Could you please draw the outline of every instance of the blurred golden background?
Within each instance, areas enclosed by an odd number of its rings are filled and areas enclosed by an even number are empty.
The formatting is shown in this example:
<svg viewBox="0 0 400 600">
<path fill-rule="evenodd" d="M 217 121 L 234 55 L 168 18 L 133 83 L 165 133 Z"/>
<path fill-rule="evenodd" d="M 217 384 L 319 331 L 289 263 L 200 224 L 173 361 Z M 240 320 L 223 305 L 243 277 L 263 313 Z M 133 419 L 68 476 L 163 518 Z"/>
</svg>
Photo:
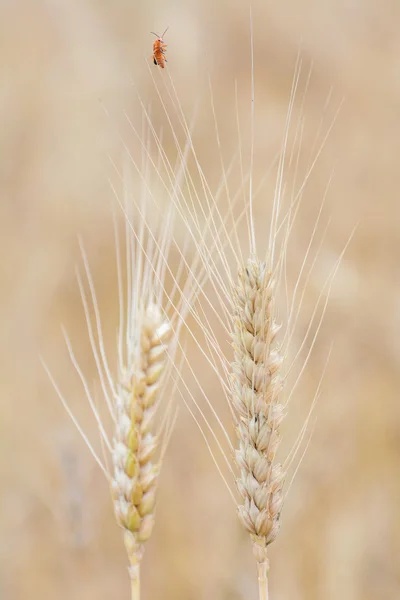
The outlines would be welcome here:
<svg viewBox="0 0 400 600">
<path fill-rule="evenodd" d="M 241 127 L 248 132 L 251 77 L 249 3 L 220 1 L 154 2 L 82 0 L 2 0 L 0 7 L 0 156 L 1 330 L 0 470 L 0 599 L 5 600 L 89 599 L 129 598 L 129 586 L 123 541 L 115 525 L 105 479 L 59 402 L 38 360 L 42 353 L 91 440 L 98 434 L 66 351 L 59 325 L 65 324 L 89 382 L 96 379 L 74 267 L 79 260 L 78 232 L 84 240 L 98 293 L 107 345 L 114 344 L 117 307 L 109 177 L 113 171 L 107 156 L 120 160 L 122 132 L 130 148 L 136 146 L 123 111 L 141 127 L 141 111 L 136 94 L 151 108 L 158 128 L 166 121 L 157 101 L 152 74 L 161 88 L 168 74 L 151 65 L 152 31 L 161 32 L 167 27 L 168 67 L 189 120 L 199 105 L 194 136 L 206 176 L 214 183 L 221 178 L 220 164 L 209 152 L 210 139 L 215 148 L 215 130 L 210 108 L 210 78 L 224 153 L 232 157 L 237 143 L 235 85 L 237 79 Z M 400 212 L 399 208 L 400 170 L 400 5 L 390 1 L 253 1 L 256 95 L 255 180 L 259 181 L 281 144 L 296 59 L 299 49 L 304 62 L 303 79 L 312 71 L 303 111 L 302 157 L 312 156 L 318 130 L 327 131 L 343 98 L 339 114 L 307 188 L 291 242 L 292 261 L 300 260 L 331 174 L 325 210 L 332 220 L 305 303 L 311 306 L 355 224 L 359 225 L 338 273 L 319 340 L 288 421 L 289 434 L 294 436 L 319 379 L 330 344 L 334 344 L 323 386 L 313 438 L 284 508 L 281 534 L 270 549 L 272 600 L 400 598 L 400 368 Z M 143 597 L 181 600 L 257 598 L 256 577 L 249 541 L 237 522 L 235 511 L 192 419 L 183 406 L 166 459 L 159 490 L 156 527 L 145 553 L 143 568 Z M 259 235 L 267 234 L 271 202 L 259 194 L 255 208 Z M 243 145 L 247 153 L 249 136 L 244 133 Z"/>
</svg>

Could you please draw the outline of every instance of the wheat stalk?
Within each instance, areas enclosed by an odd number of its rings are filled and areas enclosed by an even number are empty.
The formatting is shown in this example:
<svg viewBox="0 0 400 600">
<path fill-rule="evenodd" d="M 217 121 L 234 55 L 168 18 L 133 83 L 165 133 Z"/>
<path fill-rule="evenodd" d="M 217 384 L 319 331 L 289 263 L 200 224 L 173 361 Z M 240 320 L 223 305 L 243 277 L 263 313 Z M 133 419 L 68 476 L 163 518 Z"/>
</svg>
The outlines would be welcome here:
<svg viewBox="0 0 400 600">
<path fill-rule="evenodd" d="M 139 203 L 131 193 L 125 175 L 123 179 L 125 198 L 121 200 L 115 186 L 110 184 L 125 218 L 126 240 L 126 283 L 123 282 L 121 251 L 118 228 L 114 217 L 116 247 L 120 317 L 117 346 L 117 366 L 114 374 L 109 366 L 104 345 L 99 307 L 87 257 L 81 241 L 81 249 L 89 298 L 81 275 L 77 272 L 79 286 L 91 345 L 106 405 L 111 416 L 112 430 L 108 433 L 85 377 L 75 357 L 71 342 L 64 330 L 64 334 L 71 360 L 82 382 L 85 393 L 98 426 L 103 446 L 103 460 L 97 453 L 69 406 L 45 362 L 42 362 L 61 401 L 109 482 L 117 525 L 121 528 L 128 557 L 132 600 L 140 600 L 140 567 L 146 541 L 150 538 L 155 521 L 156 491 L 163 458 L 174 421 L 171 404 L 181 363 L 177 359 L 178 340 L 182 325 L 197 291 L 191 282 L 196 270 L 195 264 L 188 274 L 183 257 L 174 274 L 168 262 L 171 246 L 175 245 L 172 210 L 166 210 L 161 224 L 159 207 L 146 186 L 148 173 L 142 174 L 141 189 L 145 189 Z M 167 272 L 174 282 L 168 293 L 165 282 Z M 111 457 L 111 468 L 108 468 L 107 454 Z"/>
</svg>

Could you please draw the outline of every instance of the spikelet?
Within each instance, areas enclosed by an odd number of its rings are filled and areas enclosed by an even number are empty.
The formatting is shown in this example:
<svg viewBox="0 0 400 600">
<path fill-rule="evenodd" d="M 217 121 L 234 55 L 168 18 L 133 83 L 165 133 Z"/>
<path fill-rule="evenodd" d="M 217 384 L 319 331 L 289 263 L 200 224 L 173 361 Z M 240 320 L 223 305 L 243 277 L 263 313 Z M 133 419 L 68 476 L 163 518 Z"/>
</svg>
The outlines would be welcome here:
<svg viewBox="0 0 400 600">
<path fill-rule="evenodd" d="M 243 503 L 239 507 L 239 518 L 250 534 L 253 542 L 253 548 L 258 563 L 266 562 L 266 550 L 268 545 L 275 540 L 279 530 L 279 522 L 282 505 L 282 490 L 285 474 L 281 465 L 274 461 L 280 438 L 279 427 L 284 415 L 284 406 L 278 402 L 283 383 L 280 377 L 281 357 L 274 349 L 274 341 L 278 328 L 273 317 L 273 294 L 274 282 L 267 266 L 256 258 L 250 258 L 239 272 L 238 281 L 233 293 L 234 316 L 233 321 L 233 335 L 234 361 L 232 365 L 232 401 L 237 414 L 237 433 L 240 447 L 236 450 L 236 458 L 240 473 L 237 484 Z"/>
</svg>

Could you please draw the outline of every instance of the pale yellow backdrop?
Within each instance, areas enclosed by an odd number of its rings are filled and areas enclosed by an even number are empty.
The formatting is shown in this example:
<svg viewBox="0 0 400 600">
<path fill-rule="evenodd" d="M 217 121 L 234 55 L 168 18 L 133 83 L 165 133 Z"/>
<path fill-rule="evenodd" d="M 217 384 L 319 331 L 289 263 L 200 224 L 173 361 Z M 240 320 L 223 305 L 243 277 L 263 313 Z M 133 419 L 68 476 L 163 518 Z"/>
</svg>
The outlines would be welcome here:
<svg viewBox="0 0 400 600">
<path fill-rule="evenodd" d="M 248 2 L 196 1 L 4 0 L 0 1 L 0 243 L 1 247 L 0 558 L 0 598 L 4 600 L 93 599 L 128 598 L 129 590 L 123 544 L 113 519 L 106 482 L 59 402 L 40 365 L 39 354 L 43 354 L 87 432 L 96 440 L 96 432 L 85 398 L 65 350 L 59 323 L 69 330 L 78 357 L 90 382 L 95 378 L 74 269 L 79 258 L 78 233 L 84 238 L 98 291 L 108 346 L 114 343 L 117 303 L 110 203 L 112 195 L 106 179 L 114 174 L 108 156 L 118 161 L 122 152 L 118 131 L 135 152 L 135 139 L 124 117 L 124 110 L 140 128 L 141 119 L 137 93 L 150 105 L 158 128 L 167 124 L 156 100 L 152 74 L 160 85 L 165 74 L 151 64 L 152 31 L 162 32 L 168 25 L 168 67 L 189 120 L 198 109 L 194 135 L 207 177 L 215 186 L 221 176 L 221 164 L 210 156 L 208 145 L 215 147 L 215 132 L 210 107 L 209 79 L 212 87 L 226 160 L 237 151 L 235 79 L 244 147 L 248 151 L 251 73 Z M 280 536 L 271 549 L 271 596 L 273 600 L 367 600 L 400 598 L 400 206 L 400 6 L 391 0 L 253 1 L 256 92 L 256 129 L 255 180 L 259 181 L 280 146 L 297 54 L 303 56 L 303 88 L 312 67 L 304 108 L 301 173 L 303 178 L 322 119 L 318 148 L 340 105 L 344 101 L 304 197 L 292 240 L 293 266 L 302 256 L 327 184 L 332 176 L 325 211 L 331 220 L 305 306 L 311 306 L 355 224 L 359 225 L 339 271 L 318 344 L 287 422 L 292 442 L 322 371 L 330 344 L 334 343 L 318 408 L 313 439 L 288 497 Z M 190 416 L 183 407 L 170 445 L 160 485 L 156 527 L 144 558 L 143 597 L 182 600 L 256 598 L 255 570 L 247 537 L 238 526 L 235 510 Z M 260 194 L 255 205 L 258 235 L 268 231 L 271 199 Z M 220 393 L 209 395 L 226 416 Z M 306 319 L 297 334 L 305 335 Z"/>
</svg>

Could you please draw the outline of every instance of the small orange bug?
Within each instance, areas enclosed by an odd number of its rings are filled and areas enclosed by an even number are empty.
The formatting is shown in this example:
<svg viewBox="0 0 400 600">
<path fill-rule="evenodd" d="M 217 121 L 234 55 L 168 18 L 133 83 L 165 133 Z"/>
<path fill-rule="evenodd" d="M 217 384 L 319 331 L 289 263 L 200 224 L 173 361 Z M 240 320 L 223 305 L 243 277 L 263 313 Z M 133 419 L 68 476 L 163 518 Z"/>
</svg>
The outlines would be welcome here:
<svg viewBox="0 0 400 600">
<path fill-rule="evenodd" d="M 167 46 L 164 42 L 163 38 L 169 27 L 163 32 L 162 37 L 152 31 L 151 33 L 157 37 L 153 45 L 153 60 L 154 64 L 164 68 L 167 61 L 165 57 L 165 50 Z"/>
</svg>

